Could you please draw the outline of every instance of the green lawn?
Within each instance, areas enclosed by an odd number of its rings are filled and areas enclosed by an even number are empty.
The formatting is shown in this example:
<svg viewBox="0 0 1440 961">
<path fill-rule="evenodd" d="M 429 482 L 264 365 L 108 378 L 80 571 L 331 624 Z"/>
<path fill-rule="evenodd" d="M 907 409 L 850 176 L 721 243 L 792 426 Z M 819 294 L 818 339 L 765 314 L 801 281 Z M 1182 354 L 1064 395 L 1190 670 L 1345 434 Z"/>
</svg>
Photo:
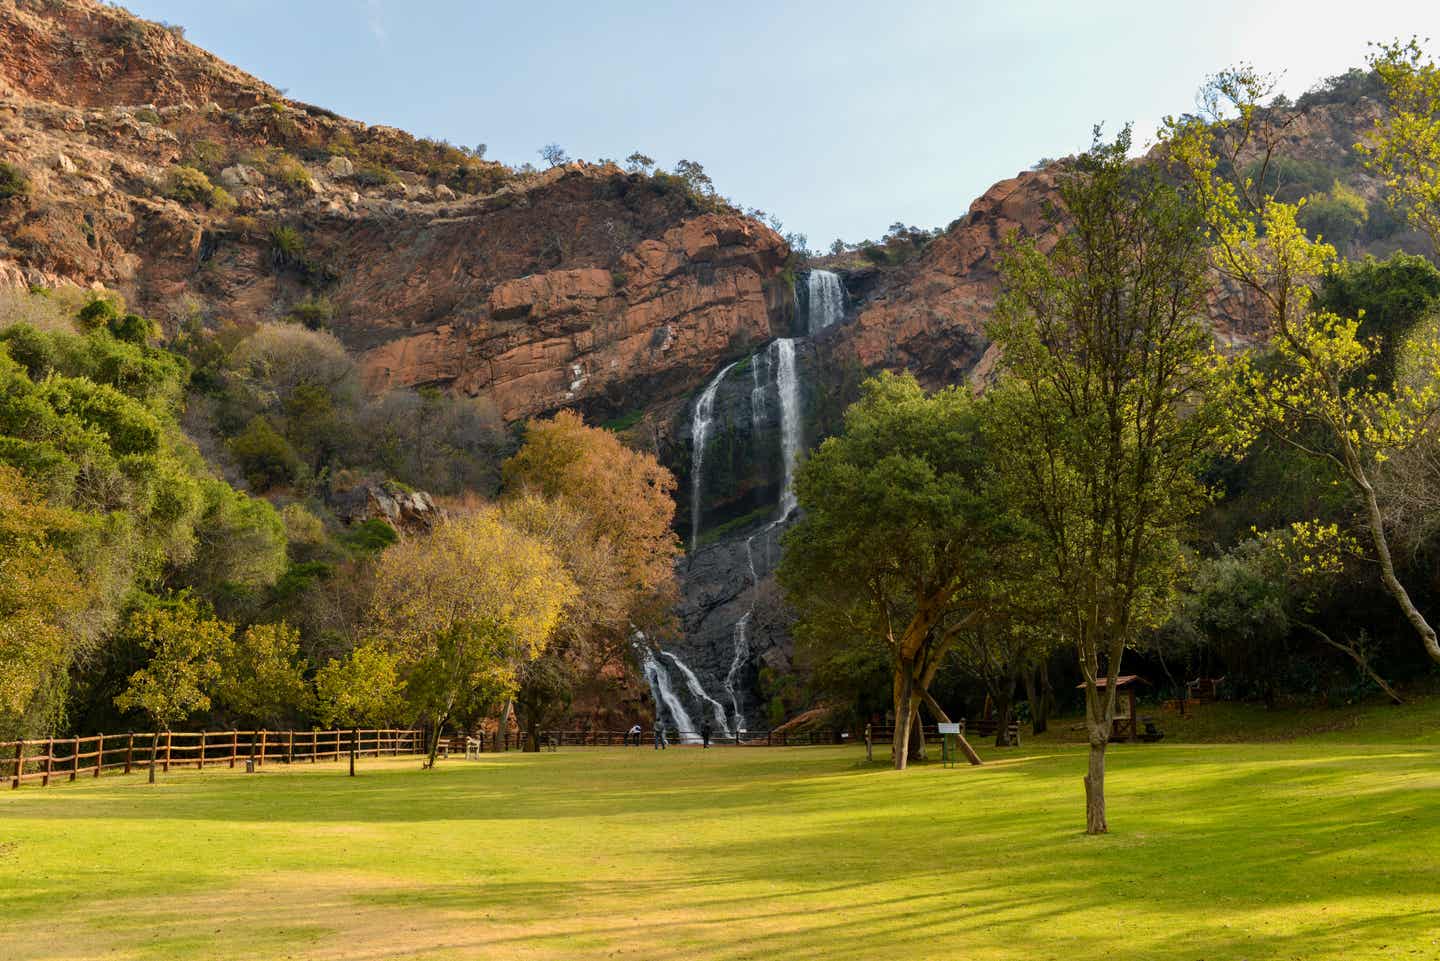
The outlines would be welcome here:
<svg viewBox="0 0 1440 961">
<path fill-rule="evenodd" d="M 1440 702 L 1382 714 L 1383 722 L 1286 742 L 1116 746 L 1111 754 L 1111 836 L 1082 835 L 1081 748 L 1045 741 L 1009 753 L 984 748 L 984 769 L 921 767 L 902 775 L 864 763 L 858 748 L 591 750 L 446 761 L 433 775 L 412 761 L 369 761 L 353 781 L 336 764 L 269 769 L 252 777 L 229 771 L 172 773 L 153 788 L 136 776 L 0 793 L 0 959 L 186 958 L 808 959 L 1205 959 L 1440 958 L 1440 737 L 1434 733 Z"/>
</svg>

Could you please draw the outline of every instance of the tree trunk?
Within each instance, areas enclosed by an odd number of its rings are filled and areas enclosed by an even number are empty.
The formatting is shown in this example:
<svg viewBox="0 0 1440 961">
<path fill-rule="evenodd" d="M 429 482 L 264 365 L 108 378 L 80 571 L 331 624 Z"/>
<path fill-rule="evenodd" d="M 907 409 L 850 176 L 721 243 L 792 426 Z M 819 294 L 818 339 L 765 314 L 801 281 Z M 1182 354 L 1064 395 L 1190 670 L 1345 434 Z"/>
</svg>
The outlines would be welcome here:
<svg viewBox="0 0 1440 961">
<path fill-rule="evenodd" d="M 431 737 L 430 747 L 425 768 L 432 769 L 435 767 L 438 751 L 438 746 L 443 726 L 448 717 L 448 713 L 436 717 L 433 731 Z"/>
<path fill-rule="evenodd" d="M 494 751 L 498 753 L 506 748 L 508 741 L 508 730 L 509 722 L 513 712 L 513 701 L 507 701 L 501 712 L 497 724 L 494 742 Z"/>
<path fill-rule="evenodd" d="M 923 720 L 919 715 L 920 698 L 912 695 L 911 702 L 911 716 L 909 745 L 911 761 L 927 761 L 925 738 L 923 728 Z"/>
<path fill-rule="evenodd" d="M 1096 739 L 1092 737 L 1089 754 L 1088 771 L 1084 779 L 1086 798 L 1086 833 L 1092 835 L 1104 834 L 1108 832 L 1104 787 L 1105 769 L 1105 753 L 1108 739 Z"/>
<path fill-rule="evenodd" d="M 1009 723 L 1012 715 L 1014 681 L 1013 677 L 992 689 L 992 700 L 994 704 L 997 724 L 995 742 L 995 747 L 1007 747 L 1011 746 L 1009 739 Z"/>
<path fill-rule="evenodd" d="M 1419 637 L 1427 654 L 1435 663 L 1440 664 L 1440 641 L 1435 630 L 1418 609 L 1396 574 L 1385 528 L 1384 520 L 1374 488 L 1360 465 L 1359 459 L 1348 441 L 1343 438 L 1346 464 L 1361 491 L 1366 513 L 1367 522 L 1381 570 L 1382 581 Z"/>
<path fill-rule="evenodd" d="M 897 672 L 894 682 L 894 708 L 895 722 L 892 743 L 892 761 L 896 770 L 902 771 L 906 769 L 909 755 L 909 732 L 915 716 L 912 706 L 914 699 L 914 681 L 911 666 L 908 662 L 902 662 L 897 668 Z"/>
</svg>

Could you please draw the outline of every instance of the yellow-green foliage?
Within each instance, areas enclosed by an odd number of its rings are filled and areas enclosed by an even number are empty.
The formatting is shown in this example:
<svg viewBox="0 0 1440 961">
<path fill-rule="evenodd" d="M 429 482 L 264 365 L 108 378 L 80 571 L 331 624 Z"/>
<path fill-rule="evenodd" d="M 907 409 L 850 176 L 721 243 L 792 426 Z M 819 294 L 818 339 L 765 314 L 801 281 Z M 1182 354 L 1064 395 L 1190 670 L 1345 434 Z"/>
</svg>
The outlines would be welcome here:
<svg viewBox="0 0 1440 961">
<path fill-rule="evenodd" d="M 1370 62 L 1387 90 L 1390 110 L 1377 121 L 1373 143 L 1357 145 L 1371 170 L 1383 178 L 1390 207 L 1404 211 L 1411 224 L 1427 233 L 1436 249 L 1440 249 L 1440 69 L 1415 40 L 1380 45 Z"/>
</svg>

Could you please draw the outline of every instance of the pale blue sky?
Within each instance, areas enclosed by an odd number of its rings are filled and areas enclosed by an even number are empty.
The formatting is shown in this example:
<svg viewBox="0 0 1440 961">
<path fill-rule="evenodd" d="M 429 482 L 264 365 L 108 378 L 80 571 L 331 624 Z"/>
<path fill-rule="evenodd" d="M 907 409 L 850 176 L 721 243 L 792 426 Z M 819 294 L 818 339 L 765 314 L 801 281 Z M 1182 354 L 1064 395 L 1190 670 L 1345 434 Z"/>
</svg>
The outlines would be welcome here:
<svg viewBox="0 0 1440 961">
<path fill-rule="evenodd" d="M 639 148 L 669 167 L 682 157 L 701 161 L 726 196 L 776 214 L 820 248 L 836 238 L 876 237 L 895 219 L 926 227 L 946 225 L 992 182 L 1086 143 L 1092 124 L 1134 122 L 1145 140 L 1163 115 L 1188 110 L 1203 75 L 1243 59 L 1286 75 L 1286 89 L 1297 95 L 1317 79 L 1363 62 L 1367 41 L 1412 34 L 1440 37 L 1440 3 L 1139 0 L 869 3 L 732 0 L 721 3 L 408 0 L 129 0 L 134 13 L 183 25 L 189 38 L 301 99 L 367 121 L 469 145 L 488 143 L 490 157 L 511 163 L 540 162 L 535 151 L 552 140 L 581 158 L 622 157 Z"/>
</svg>

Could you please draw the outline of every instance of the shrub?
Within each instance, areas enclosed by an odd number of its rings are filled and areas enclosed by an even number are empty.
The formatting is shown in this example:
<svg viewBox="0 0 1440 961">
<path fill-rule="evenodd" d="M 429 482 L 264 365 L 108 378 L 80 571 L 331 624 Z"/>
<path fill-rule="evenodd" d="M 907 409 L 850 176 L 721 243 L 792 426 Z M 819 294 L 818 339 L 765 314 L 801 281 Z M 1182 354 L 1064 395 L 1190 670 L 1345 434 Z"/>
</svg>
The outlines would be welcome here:
<svg viewBox="0 0 1440 961">
<path fill-rule="evenodd" d="M 297 455 L 286 440 L 276 431 L 264 416 L 255 416 L 249 423 L 244 431 L 229 442 L 230 449 L 252 489 L 262 492 L 293 481 L 299 476 L 302 466 Z"/>
<path fill-rule="evenodd" d="M 168 174 L 163 194 L 167 198 L 185 204 L 201 203 L 208 206 L 211 202 L 216 188 L 202 170 L 186 165 L 178 165 L 171 168 Z"/>
<path fill-rule="evenodd" d="M 323 296 L 310 296 L 293 305 L 289 313 L 289 318 L 301 324 L 311 330 L 320 330 L 326 327 L 335 315 L 335 308 L 329 299 Z"/>
<path fill-rule="evenodd" d="M 121 315 L 117 306 L 111 299 L 95 298 L 88 303 L 79 311 L 78 319 L 82 327 L 88 330 L 95 330 L 101 327 L 107 327 Z"/>
<path fill-rule="evenodd" d="M 134 116 L 138 120 L 148 124 L 157 125 L 161 124 L 162 119 L 158 112 L 153 109 L 147 108 L 141 108 L 135 112 Z"/>
<path fill-rule="evenodd" d="M 399 178 L 394 172 L 378 164 L 368 163 L 357 166 L 351 178 L 358 185 L 367 187 L 382 186 L 397 182 Z"/>
<path fill-rule="evenodd" d="M 287 187 L 297 189 L 308 188 L 312 182 L 310 173 L 299 159 L 289 154 L 282 154 L 271 163 L 270 173 L 283 184 Z"/>
<path fill-rule="evenodd" d="M 29 182 L 20 169 L 8 163 L 0 162 L 0 201 L 27 196 L 29 192 Z"/>
<path fill-rule="evenodd" d="M 122 317 L 112 319 L 107 325 L 111 333 L 116 339 L 139 345 L 145 345 L 154 333 L 154 323 L 136 314 L 127 314 Z"/>
<path fill-rule="evenodd" d="M 223 187 L 217 185 L 212 190 L 206 205 L 210 208 L 222 214 L 231 212 L 237 205 L 235 198 Z"/>
<path fill-rule="evenodd" d="M 190 144 L 187 153 L 187 161 L 189 165 L 203 170 L 214 170 L 220 168 L 224 163 L 227 156 L 226 148 L 217 142 L 201 139 Z"/>
<path fill-rule="evenodd" d="M 270 250 L 272 262 L 278 269 L 302 267 L 305 260 L 305 244 L 303 236 L 294 228 L 284 225 L 279 225 L 272 228 L 270 235 Z"/>
</svg>

